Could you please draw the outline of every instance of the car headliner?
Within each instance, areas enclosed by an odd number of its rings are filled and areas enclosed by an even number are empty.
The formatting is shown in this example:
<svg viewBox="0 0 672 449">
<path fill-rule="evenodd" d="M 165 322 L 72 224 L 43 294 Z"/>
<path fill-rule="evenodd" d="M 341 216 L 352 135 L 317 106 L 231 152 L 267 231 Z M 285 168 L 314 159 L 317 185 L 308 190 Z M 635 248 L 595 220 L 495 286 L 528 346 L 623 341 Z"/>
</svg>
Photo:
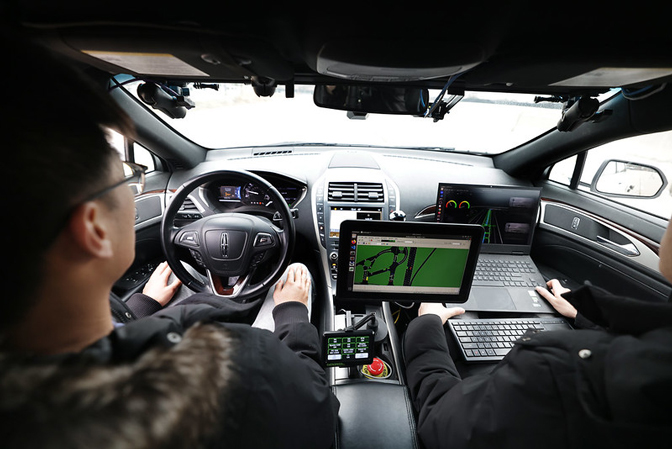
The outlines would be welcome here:
<svg viewBox="0 0 672 449">
<path fill-rule="evenodd" d="M 672 54 L 667 50 L 672 45 L 665 5 L 639 2 L 630 15 L 619 8 L 600 8 L 580 2 L 543 2 L 535 1 L 450 3 L 446 2 L 421 2 L 417 8 L 391 6 L 387 3 L 351 6 L 341 3 L 310 7 L 257 3 L 253 6 L 232 6 L 224 2 L 199 2 L 197 6 L 162 6 L 144 1 L 102 7 L 89 2 L 8 1 L 5 15 L 18 21 L 26 31 L 61 52 L 110 73 L 151 74 L 146 69 L 129 70 L 100 57 L 101 52 L 131 52 L 143 55 L 171 54 L 204 74 L 197 76 L 167 70 L 161 77 L 225 81 L 273 80 L 279 84 L 340 82 L 392 81 L 441 88 L 452 75 L 458 74 L 449 91 L 478 90 L 527 92 L 571 96 L 602 93 L 610 87 L 639 87 L 666 82 L 672 77 Z"/>
</svg>

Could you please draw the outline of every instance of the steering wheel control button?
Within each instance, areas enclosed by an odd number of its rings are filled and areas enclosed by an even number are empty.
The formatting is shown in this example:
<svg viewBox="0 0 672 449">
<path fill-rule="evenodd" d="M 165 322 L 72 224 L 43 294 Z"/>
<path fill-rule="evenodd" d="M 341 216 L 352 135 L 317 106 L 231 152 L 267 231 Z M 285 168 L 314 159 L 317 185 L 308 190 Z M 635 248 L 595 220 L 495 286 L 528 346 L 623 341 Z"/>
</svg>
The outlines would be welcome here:
<svg viewBox="0 0 672 449">
<path fill-rule="evenodd" d="M 255 238 L 254 245 L 256 247 L 268 246 L 273 244 L 274 242 L 273 238 L 270 234 L 266 233 L 258 233 Z"/>
<path fill-rule="evenodd" d="M 256 266 L 260 264 L 263 260 L 266 253 L 265 251 L 261 251 L 260 253 L 256 254 L 252 257 L 251 264 L 252 266 Z"/>
<path fill-rule="evenodd" d="M 205 267 L 201 254 L 198 251 L 191 249 L 190 250 L 191 255 L 198 265 L 202 267 Z"/>
<path fill-rule="evenodd" d="M 196 247 L 200 246 L 199 245 L 198 233 L 194 231 L 186 231 L 180 236 L 179 241 L 182 244 L 186 246 Z"/>
</svg>

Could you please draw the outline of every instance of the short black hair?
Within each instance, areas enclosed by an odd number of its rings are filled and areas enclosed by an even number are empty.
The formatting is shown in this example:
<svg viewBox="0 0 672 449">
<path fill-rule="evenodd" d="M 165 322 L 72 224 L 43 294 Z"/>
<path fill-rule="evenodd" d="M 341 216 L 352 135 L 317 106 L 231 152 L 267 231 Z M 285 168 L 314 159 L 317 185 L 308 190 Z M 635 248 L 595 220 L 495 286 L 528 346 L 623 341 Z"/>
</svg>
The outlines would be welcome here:
<svg viewBox="0 0 672 449">
<path fill-rule="evenodd" d="M 127 135 L 133 131 L 130 120 L 106 92 L 106 86 L 95 82 L 69 60 L 31 42 L 17 30 L 9 30 L 2 33 L 2 54 L 5 61 L 0 72 L 1 106 L 4 110 L 2 122 L 2 150 L 5 218 L 2 222 L 2 238 L 4 253 L 9 260 L 0 315 L 0 332 L 20 320 L 34 302 L 34 297 L 41 280 L 44 254 L 60 231 L 68 217 L 70 209 L 81 199 L 99 189 L 110 179 L 111 158 L 118 154 L 108 142 L 106 129 L 113 129 Z"/>
</svg>

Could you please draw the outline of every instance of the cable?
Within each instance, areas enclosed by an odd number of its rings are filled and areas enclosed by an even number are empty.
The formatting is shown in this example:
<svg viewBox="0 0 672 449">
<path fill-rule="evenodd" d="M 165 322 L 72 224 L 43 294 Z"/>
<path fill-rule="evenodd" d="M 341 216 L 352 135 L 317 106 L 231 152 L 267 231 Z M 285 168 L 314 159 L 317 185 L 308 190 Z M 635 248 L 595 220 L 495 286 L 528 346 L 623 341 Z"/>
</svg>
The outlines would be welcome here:
<svg viewBox="0 0 672 449">
<path fill-rule="evenodd" d="M 624 98 L 633 101 L 644 99 L 661 91 L 665 88 L 667 83 L 662 84 L 657 86 L 648 86 L 635 91 L 631 91 L 628 89 L 622 88 L 622 93 Z"/>
<path fill-rule="evenodd" d="M 407 306 L 405 305 L 403 305 L 397 302 L 395 302 L 396 305 L 401 308 L 408 309 L 410 309 L 409 310 L 413 308 L 415 304 L 415 302 L 414 302 Z"/>
<path fill-rule="evenodd" d="M 373 323 L 372 326 L 377 326 L 376 317 L 376 316 L 375 312 L 371 312 L 355 324 L 354 324 L 350 326 L 346 327 L 346 331 L 350 330 L 354 330 L 358 329 L 366 323 L 370 321 L 374 322 Z"/>
<path fill-rule="evenodd" d="M 448 89 L 457 78 L 467 72 L 469 71 L 467 70 L 451 76 L 450 77 L 440 92 L 437 96 L 431 107 L 426 111 L 424 117 L 429 117 L 433 113 L 435 108 L 439 105 Z"/>
</svg>

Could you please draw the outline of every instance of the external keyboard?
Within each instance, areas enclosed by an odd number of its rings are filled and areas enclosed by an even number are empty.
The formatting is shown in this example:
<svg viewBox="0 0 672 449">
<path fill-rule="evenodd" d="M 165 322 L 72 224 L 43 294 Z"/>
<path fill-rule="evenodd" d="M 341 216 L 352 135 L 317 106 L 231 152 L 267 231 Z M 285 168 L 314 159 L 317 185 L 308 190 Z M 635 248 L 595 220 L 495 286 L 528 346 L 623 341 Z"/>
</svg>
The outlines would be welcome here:
<svg viewBox="0 0 672 449">
<path fill-rule="evenodd" d="M 573 329 L 564 318 L 548 317 L 550 318 L 519 318 L 475 319 L 471 320 L 451 319 L 447 321 L 452 334 L 455 338 L 466 361 L 470 362 L 479 361 L 500 361 L 511 349 L 515 341 L 530 329 L 535 332 L 566 329 Z"/>
<path fill-rule="evenodd" d="M 482 259 L 478 260 L 473 280 L 473 286 L 497 286 L 501 287 L 510 286 L 531 287 L 535 286 L 525 274 L 536 273 L 535 267 L 529 262 L 517 260 L 508 260 L 502 259 L 494 260 Z"/>
</svg>

